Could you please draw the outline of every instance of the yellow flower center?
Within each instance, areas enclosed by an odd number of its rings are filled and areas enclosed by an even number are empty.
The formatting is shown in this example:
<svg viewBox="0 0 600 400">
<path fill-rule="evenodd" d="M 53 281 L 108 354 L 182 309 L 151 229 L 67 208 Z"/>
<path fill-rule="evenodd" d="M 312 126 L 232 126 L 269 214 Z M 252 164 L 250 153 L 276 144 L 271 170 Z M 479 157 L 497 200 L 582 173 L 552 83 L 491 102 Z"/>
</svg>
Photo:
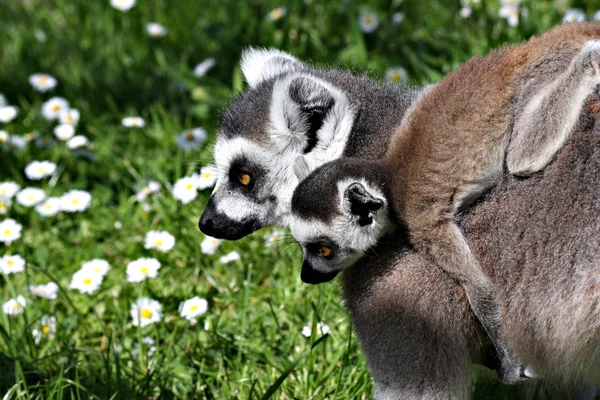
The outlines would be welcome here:
<svg viewBox="0 0 600 400">
<path fill-rule="evenodd" d="M 364 23 L 368 25 L 372 24 L 373 20 L 374 19 L 370 16 L 366 16 L 364 19 Z"/>
<path fill-rule="evenodd" d="M 42 330 L 44 334 L 48 334 L 50 331 L 50 329 L 48 325 L 44 325 L 42 329 Z"/>
<path fill-rule="evenodd" d="M 190 311 L 192 311 L 192 312 L 197 310 L 198 308 L 198 306 L 196 305 L 194 305 L 190 307 Z"/>
<path fill-rule="evenodd" d="M 92 283 L 92 280 L 89 278 L 87 278 L 83 280 L 83 284 L 86 285 L 88 285 Z"/>
<path fill-rule="evenodd" d="M 53 208 L 52 207 L 50 203 L 45 203 L 44 206 L 44 208 L 49 210 L 49 209 Z"/>
<path fill-rule="evenodd" d="M 141 311 L 140 315 L 141 313 L 142 318 L 148 319 L 152 317 L 153 314 L 152 313 L 150 309 L 145 308 Z"/>
<path fill-rule="evenodd" d="M 185 136 L 186 140 L 191 142 L 192 141 L 196 138 L 195 137 L 193 133 L 194 132 L 188 131 Z"/>
<path fill-rule="evenodd" d="M 17 303 L 18 304 L 13 305 L 13 307 L 12 307 L 14 311 L 17 311 L 21 309 L 21 305 Z"/>
<path fill-rule="evenodd" d="M 35 200 L 35 196 L 34 195 L 30 195 L 29 197 L 28 195 L 28 198 L 30 201 L 34 201 Z"/>
<path fill-rule="evenodd" d="M 4 210 L 6 209 L 6 205 L 4 203 L 0 203 L 0 210 Z"/>
<path fill-rule="evenodd" d="M 395 83 L 400 82 L 401 78 L 400 74 L 398 73 L 393 73 L 391 76 L 391 81 Z"/>
<path fill-rule="evenodd" d="M 72 201 L 72 205 L 73 204 L 75 205 L 79 203 L 79 200 L 77 199 L 73 199 Z"/>
<path fill-rule="evenodd" d="M 163 245 L 163 241 L 161 240 L 156 240 L 155 243 L 155 245 L 159 247 Z"/>
<path fill-rule="evenodd" d="M 148 273 L 148 268 L 146 267 L 142 267 L 140 270 L 141 273 L 146 274 Z"/>
<path fill-rule="evenodd" d="M 186 185 L 186 190 L 191 190 L 193 188 L 193 184 L 192 183 L 188 183 L 187 187 Z"/>
<path fill-rule="evenodd" d="M 4 233 L 5 236 L 7 236 L 11 234 L 11 230 L 9 229 L 5 229 L 3 233 Z"/>
<path fill-rule="evenodd" d="M 56 112 L 60 111 L 60 107 L 59 105 L 55 105 L 52 107 L 52 111 Z"/>
<path fill-rule="evenodd" d="M 9 191 L 5 188 L 1 188 L 0 190 L 0 194 L 4 195 L 5 194 Z"/>
<path fill-rule="evenodd" d="M 16 263 L 11 259 L 10 258 L 7 262 L 8 267 L 9 266 L 12 266 Z"/>
<path fill-rule="evenodd" d="M 45 75 L 41 75 L 39 78 L 39 82 L 42 84 L 46 83 L 48 79 L 49 78 Z"/>
<path fill-rule="evenodd" d="M 202 174 L 203 177 L 207 179 L 211 177 L 211 173 L 210 172 L 206 172 Z"/>
<path fill-rule="evenodd" d="M 41 173 L 41 174 L 45 173 L 45 169 L 42 167 L 39 168 L 39 173 Z"/>
</svg>

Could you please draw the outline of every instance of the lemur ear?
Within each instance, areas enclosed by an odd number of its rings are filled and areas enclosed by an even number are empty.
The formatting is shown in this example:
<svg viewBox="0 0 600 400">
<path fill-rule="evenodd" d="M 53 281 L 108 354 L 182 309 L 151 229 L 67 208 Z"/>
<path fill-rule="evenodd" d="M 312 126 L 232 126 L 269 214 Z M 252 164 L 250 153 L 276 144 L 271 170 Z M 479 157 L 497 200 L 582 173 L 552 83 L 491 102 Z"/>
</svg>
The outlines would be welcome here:
<svg viewBox="0 0 600 400">
<path fill-rule="evenodd" d="M 377 197 L 372 194 L 359 182 L 354 182 L 347 187 L 344 193 L 344 208 L 350 213 L 357 218 L 360 226 L 370 225 L 372 223 L 375 216 L 384 205 L 383 199 Z"/>
<path fill-rule="evenodd" d="M 265 49 L 249 48 L 243 51 L 241 61 L 241 69 L 246 81 L 251 88 L 257 87 L 260 83 L 283 73 L 295 70 L 301 69 L 303 64 L 294 57 L 289 54 L 279 50 L 273 49 Z"/>
<path fill-rule="evenodd" d="M 303 181 L 310 173 L 310 169 L 306 160 L 304 156 L 300 155 L 295 158 L 293 169 L 294 167 L 294 172 L 299 181 Z"/>
</svg>

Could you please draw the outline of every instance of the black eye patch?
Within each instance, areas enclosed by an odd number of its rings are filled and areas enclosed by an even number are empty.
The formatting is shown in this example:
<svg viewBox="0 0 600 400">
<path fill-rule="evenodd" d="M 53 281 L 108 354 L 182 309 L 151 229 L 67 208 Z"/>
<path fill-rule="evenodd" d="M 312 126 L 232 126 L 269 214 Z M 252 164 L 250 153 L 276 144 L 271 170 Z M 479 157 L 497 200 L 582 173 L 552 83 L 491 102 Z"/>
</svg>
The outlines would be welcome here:
<svg viewBox="0 0 600 400">
<path fill-rule="evenodd" d="M 250 195 L 256 192 L 261 183 L 264 182 L 266 175 L 266 171 L 262 167 L 242 156 L 234 159 L 230 165 L 228 175 L 230 188 L 234 190 L 242 190 L 245 194 Z"/>
</svg>

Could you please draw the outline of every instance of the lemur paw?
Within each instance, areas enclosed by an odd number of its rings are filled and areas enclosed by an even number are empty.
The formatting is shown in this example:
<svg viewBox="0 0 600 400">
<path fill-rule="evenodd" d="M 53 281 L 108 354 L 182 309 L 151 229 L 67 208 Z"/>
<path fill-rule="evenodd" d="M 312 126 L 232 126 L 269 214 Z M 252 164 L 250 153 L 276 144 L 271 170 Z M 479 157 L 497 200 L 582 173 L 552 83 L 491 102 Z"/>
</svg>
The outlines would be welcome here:
<svg viewBox="0 0 600 400">
<path fill-rule="evenodd" d="M 591 78 L 600 84 L 600 40 L 588 40 L 583 46 L 580 51 L 573 60 L 574 67 L 585 76 Z"/>
<path fill-rule="evenodd" d="M 499 378 L 504 384 L 511 385 L 519 383 L 529 379 L 536 378 L 537 376 L 534 371 L 530 366 L 521 364 L 519 365 L 502 365 L 498 371 Z"/>
</svg>

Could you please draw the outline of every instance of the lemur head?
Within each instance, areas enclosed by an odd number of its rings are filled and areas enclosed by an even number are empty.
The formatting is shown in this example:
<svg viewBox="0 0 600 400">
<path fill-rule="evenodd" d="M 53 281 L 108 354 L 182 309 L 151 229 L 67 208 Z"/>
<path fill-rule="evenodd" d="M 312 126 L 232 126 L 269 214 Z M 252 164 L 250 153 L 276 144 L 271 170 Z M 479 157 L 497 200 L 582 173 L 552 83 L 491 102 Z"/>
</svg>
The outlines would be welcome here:
<svg viewBox="0 0 600 400">
<path fill-rule="evenodd" d="M 381 237 L 395 228 L 389 207 L 388 186 L 385 172 L 379 164 L 357 159 L 344 158 L 328 163 L 317 169 L 298 185 L 292 198 L 292 216 L 290 222 L 291 233 L 301 246 L 304 256 L 301 277 L 304 282 L 314 284 L 330 281 L 344 268 L 351 265 L 376 244 Z"/>
<path fill-rule="evenodd" d="M 287 225 L 292 194 L 298 182 L 294 166 L 300 165 L 305 169 L 311 170 L 326 162 L 341 157 L 354 119 L 352 108 L 345 94 L 338 88 L 319 75 L 318 70 L 309 67 L 288 54 L 277 50 L 248 49 L 243 53 L 241 64 L 242 71 L 248 84 L 248 90 L 236 99 L 222 115 L 221 126 L 214 152 L 215 163 L 219 174 L 215 188 L 199 222 L 200 230 L 210 236 L 232 240 L 237 240 L 263 227 L 276 224 Z"/>
</svg>

